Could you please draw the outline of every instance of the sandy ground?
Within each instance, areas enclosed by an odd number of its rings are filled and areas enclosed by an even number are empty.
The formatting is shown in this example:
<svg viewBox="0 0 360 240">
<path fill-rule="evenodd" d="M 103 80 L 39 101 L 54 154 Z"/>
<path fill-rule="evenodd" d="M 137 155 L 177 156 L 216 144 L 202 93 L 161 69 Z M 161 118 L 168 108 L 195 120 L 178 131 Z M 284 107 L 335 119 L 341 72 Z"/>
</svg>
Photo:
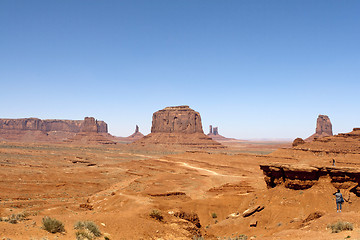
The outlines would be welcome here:
<svg viewBox="0 0 360 240">
<path fill-rule="evenodd" d="M 154 151 L 130 148 L 124 145 L 108 146 L 78 146 L 72 145 L 9 143 L 1 142 L 0 150 L 0 217 L 27 212 L 28 218 L 13 225 L 4 221 L 0 222 L 0 239 L 75 239 L 74 223 L 80 220 L 89 220 L 96 223 L 103 234 L 102 239 L 106 236 L 112 239 L 191 239 L 199 233 L 206 239 L 232 239 L 243 234 L 250 239 L 346 239 L 360 239 L 359 216 L 360 202 L 355 195 L 351 195 L 351 202 L 346 202 L 342 213 L 336 212 L 334 199 L 332 193 L 336 191 L 327 178 L 323 179 L 311 189 L 299 191 L 286 189 L 280 186 L 272 189 L 267 189 L 259 164 L 270 162 L 299 162 L 299 158 L 283 156 L 281 154 L 257 155 L 244 153 L 236 154 L 234 148 L 221 153 L 193 152 L 171 154 L 167 151 Z M 47 232 L 41 228 L 43 216 L 55 218 L 64 223 L 66 232 L 53 234 Z M 339 220 L 352 222 L 355 230 L 331 233 L 327 226 Z M 180 211 L 198 215 L 201 225 L 199 229 L 189 222 L 173 215 Z M 240 215 L 247 209 L 258 205 L 264 206 L 263 210 L 245 218 Z M 149 213 L 156 208 L 165 217 L 161 222 L 150 217 Z M 314 220 L 304 221 L 313 212 L 321 212 L 323 216 Z M 256 227 L 249 227 L 252 222 L 257 222 Z M 258 147 L 256 151 L 270 151 L 267 149 L 263 150 Z M 227 216 L 238 213 L 236 217 Z M 326 159 L 322 162 L 328 164 Z"/>
</svg>

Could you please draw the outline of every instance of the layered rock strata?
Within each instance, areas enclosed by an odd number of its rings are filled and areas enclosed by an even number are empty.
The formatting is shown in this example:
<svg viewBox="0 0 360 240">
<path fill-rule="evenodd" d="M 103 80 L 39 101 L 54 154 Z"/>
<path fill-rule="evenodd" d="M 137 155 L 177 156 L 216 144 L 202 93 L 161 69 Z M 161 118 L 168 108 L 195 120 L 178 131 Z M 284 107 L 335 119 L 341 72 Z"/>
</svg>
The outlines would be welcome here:
<svg viewBox="0 0 360 240">
<path fill-rule="evenodd" d="M 81 136 L 88 138 L 92 135 L 91 139 L 97 139 L 91 142 L 94 143 L 106 143 L 111 136 L 108 132 L 108 125 L 103 121 L 98 121 L 91 117 L 87 117 L 83 120 L 60 120 L 56 119 L 50 120 L 43 120 L 36 118 L 10 119 L 0 119 L 0 138 L 6 141 L 33 142 L 69 142 L 80 141 Z"/>
<path fill-rule="evenodd" d="M 85 118 L 82 124 L 80 132 L 76 133 L 77 134 L 73 137 L 66 140 L 64 141 L 66 142 L 82 144 L 116 144 L 116 142 L 112 140 L 112 136 L 111 135 L 107 133 L 101 132 L 101 128 L 98 123 L 98 122 L 95 118 L 91 117 L 85 117 Z"/>
<path fill-rule="evenodd" d="M 153 114 L 152 123 L 151 133 L 183 133 L 187 134 L 198 133 L 203 133 L 201 118 L 199 113 L 189 108 L 189 106 L 176 106 L 174 107 L 167 107 L 164 109 L 158 111 Z"/>
<path fill-rule="evenodd" d="M 328 116 L 324 115 L 319 115 L 317 119 L 316 131 L 315 134 L 312 135 L 306 139 L 304 140 L 308 142 L 313 140 L 317 138 L 320 138 L 328 136 L 333 136 L 332 125 L 330 120 Z"/>
<path fill-rule="evenodd" d="M 144 146 L 149 144 L 166 145 L 174 145 L 193 148 L 223 148 L 223 146 L 219 143 L 206 136 L 203 132 L 200 114 L 187 106 L 176 106 L 174 107 L 167 107 L 154 113 L 153 116 L 151 132 L 150 134 L 134 142 L 134 144 L 142 145 Z"/>
<path fill-rule="evenodd" d="M 24 118 L 22 119 L 0 119 L 0 130 L 16 130 L 25 131 L 29 130 L 34 131 L 42 131 L 46 132 L 55 131 L 73 132 L 75 133 L 80 132 L 83 127 L 84 122 L 88 120 L 81 120 L 63 120 L 53 119 L 43 120 L 36 118 Z M 103 121 L 96 121 L 97 127 L 98 132 L 103 132 L 107 133 L 108 129 L 107 124 Z"/>
<path fill-rule="evenodd" d="M 287 188 L 298 190 L 311 188 L 313 186 L 319 181 L 320 177 L 329 177 L 333 186 L 338 189 L 347 189 L 359 196 L 360 196 L 360 189 L 359 185 L 360 181 L 360 168 L 347 167 L 323 166 L 313 166 L 305 164 L 286 164 L 276 163 L 272 164 L 263 164 L 259 166 L 265 175 L 265 182 L 270 189 L 279 185 L 283 185 Z"/>
</svg>

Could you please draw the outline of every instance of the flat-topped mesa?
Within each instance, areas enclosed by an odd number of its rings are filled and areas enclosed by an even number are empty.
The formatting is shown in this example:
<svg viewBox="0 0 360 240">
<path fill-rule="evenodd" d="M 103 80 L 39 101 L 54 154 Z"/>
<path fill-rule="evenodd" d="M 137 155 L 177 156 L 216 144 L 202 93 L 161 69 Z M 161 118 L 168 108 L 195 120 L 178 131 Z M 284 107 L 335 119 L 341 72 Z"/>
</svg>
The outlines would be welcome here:
<svg viewBox="0 0 360 240">
<path fill-rule="evenodd" d="M 36 118 L 10 119 L 0 119 L 0 139 L 7 141 L 30 142 L 61 142 L 72 139 L 76 134 L 83 133 L 96 133 L 108 135 L 108 128 L 106 123 L 102 121 L 98 121 L 91 117 L 87 117 L 83 120 L 68 120 L 48 119 L 44 120 Z"/>
<path fill-rule="evenodd" d="M 324 115 L 319 115 L 317 119 L 316 131 L 315 134 L 312 135 L 306 139 L 304 140 L 307 142 L 311 141 L 317 138 L 320 138 L 329 136 L 333 136 L 332 125 L 330 120 L 328 116 Z"/>
<path fill-rule="evenodd" d="M 132 143 L 144 146 L 154 144 L 168 146 L 170 145 L 176 148 L 180 147 L 181 149 L 186 148 L 225 148 L 219 143 L 214 141 L 203 133 L 203 132 L 200 114 L 187 106 L 176 106 L 172 107 L 167 107 L 154 113 L 152 120 L 152 126 L 150 134 Z"/>
<path fill-rule="evenodd" d="M 175 106 L 173 107 L 167 107 L 154 113 L 153 116 L 151 132 L 154 133 L 203 133 L 201 118 L 199 113 L 193 110 L 187 106 Z"/>
<path fill-rule="evenodd" d="M 36 118 L 23 118 L 21 119 L 0 119 L 0 130 L 8 130 L 29 131 L 27 130 L 34 131 L 42 131 L 46 132 L 57 131 L 70 132 L 75 133 L 80 132 L 83 126 L 85 120 L 68 120 L 48 119 L 44 120 Z M 106 122 L 101 121 L 96 121 L 97 127 L 97 131 L 107 133 L 108 131 Z"/>
</svg>

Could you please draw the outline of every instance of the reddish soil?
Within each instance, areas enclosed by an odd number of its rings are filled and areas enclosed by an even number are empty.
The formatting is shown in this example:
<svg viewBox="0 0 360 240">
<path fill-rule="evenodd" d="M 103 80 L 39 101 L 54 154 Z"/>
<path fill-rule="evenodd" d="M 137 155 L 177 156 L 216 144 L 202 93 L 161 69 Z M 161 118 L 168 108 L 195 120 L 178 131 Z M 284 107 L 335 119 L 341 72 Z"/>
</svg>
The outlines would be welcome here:
<svg viewBox="0 0 360 240">
<path fill-rule="evenodd" d="M 242 234 L 254 239 L 343 239 L 349 235 L 352 239 L 360 238 L 359 219 L 360 200 L 351 194 L 351 202 L 346 202 L 342 213 L 337 213 L 333 193 L 335 189 L 326 177 L 309 189 L 300 191 L 287 189 L 282 186 L 270 189 L 266 187 L 263 174 L 258 165 L 270 162 L 297 163 L 316 161 L 325 165 L 329 163 L 330 158 L 335 154 L 338 166 L 345 165 L 350 156 L 343 153 L 319 154 L 306 150 L 283 149 L 267 155 L 257 155 L 239 152 L 255 152 L 268 153 L 283 144 L 267 144 L 249 143 L 245 146 L 234 144 L 225 149 L 215 150 L 211 152 L 199 151 L 173 153 L 170 149 L 150 148 L 119 144 L 115 145 L 80 146 L 67 144 L 1 143 L 0 144 L 0 217 L 25 212 L 29 213 L 28 219 L 15 224 L 0 221 L 0 237 L 14 240 L 47 238 L 52 239 L 75 239 L 74 222 L 81 220 L 90 220 L 96 223 L 103 234 L 111 239 L 190 239 L 201 234 L 206 239 L 223 239 L 234 238 Z M 64 223 L 66 232 L 53 234 L 47 232 L 41 228 L 41 221 L 44 216 L 56 218 Z M 354 224 L 354 230 L 337 233 L 332 233 L 326 226 L 339 220 L 348 221 Z M 258 205 L 265 208 L 246 218 L 242 217 L 243 211 Z M 161 221 L 151 218 L 148 213 L 157 208 L 165 218 Z M 314 217 L 318 211 L 323 215 L 318 218 Z M 249 227 L 252 222 L 257 222 L 256 227 Z M 358 153 L 351 153 L 355 160 Z M 201 227 L 196 227 L 199 219 Z"/>
</svg>

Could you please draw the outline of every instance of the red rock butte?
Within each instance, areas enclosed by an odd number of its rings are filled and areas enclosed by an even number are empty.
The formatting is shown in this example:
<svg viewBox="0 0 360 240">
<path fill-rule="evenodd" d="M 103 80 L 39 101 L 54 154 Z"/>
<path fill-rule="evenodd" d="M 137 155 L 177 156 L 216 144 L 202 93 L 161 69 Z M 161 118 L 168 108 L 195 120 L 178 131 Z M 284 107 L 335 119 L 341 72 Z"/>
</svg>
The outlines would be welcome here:
<svg viewBox="0 0 360 240">
<path fill-rule="evenodd" d="M 306 141 L 308 142 L 313 140 L 316 138 L 320 138 L 328 136 L 333 136 L 332 125 L 330 120 L 328 116 L 324 115 L 319 115 L 317 119 L 317 121 L 316 132 L 305 140 Z"/>
<path fill-rule="evenodd" d="M 203 133 L 201 118 L 200 114 L 192 109 L 188 106 L 176 106 L 172 107 L 167 107 L 154 113 L 153 116 L 151 132 L 150 134 L 134 142 L 134 144 L 146 145 L 151 144 L 172 145 L 176 145 L 185 147 L 206 148 L 224 148 L 221 144 L 214 141 Z"/>
</svg>

